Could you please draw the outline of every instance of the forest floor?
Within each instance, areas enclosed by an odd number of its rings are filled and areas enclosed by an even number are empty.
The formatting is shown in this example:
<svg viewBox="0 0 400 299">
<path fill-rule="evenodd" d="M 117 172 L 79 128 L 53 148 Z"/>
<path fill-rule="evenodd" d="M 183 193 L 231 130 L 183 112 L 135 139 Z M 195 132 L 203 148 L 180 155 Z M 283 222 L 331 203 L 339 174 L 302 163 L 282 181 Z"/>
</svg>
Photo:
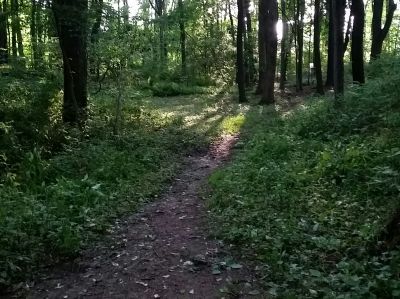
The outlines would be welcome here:
<svg viewBox="0 0 400 299">
<path fill-rule="evenodd" d="M 137 214 L 117 222 L 111 235 L 107 236 L 105 241 L 82 253 L 80 258 L 68 265 L 57 269 L 40 283 L 34 286 L 28 294 L 26 298 L 237 298 L 264 298 L 257 283 L 257 271 L 235 259 L 222 243 L 209 237 L 208 213 L 201 195 L 205 181 L 211 173 L 228 159 L 232 148 L 238 140 L 238 135 L 225 135 L 214 143 L 206 153 L 199 153 L 185 158 L 185 167 L 166 193 L 157 201 L 145 207 Z"/>
<path fill-rule="evenodd" d="M 174 178 L 152 202 L 141 206 L 139 210 L 133 209 L 117 219 L 106 235 L 86 246 L 79 253 L 77 258 L 49 267 L 43 264 L 43 269 L 34 275 L 35 280 L 19 287 L 19 293 L 10 294 L 10 298 L 168 298 L 266 298 L 257 279 L 262 273 L 255 264 L 243 261 L 231 247 L 212 236 L 214 231 L 206 201 L 208 179 L 215 170 L 227 164 L 234 148 L 242 145 L 239 135 L 246 139 L 242 129 L 244 123 L 255 122 L 259 114 L 258 108 L 247 105 L 239 105 L 232 103 L 230 94 L 215 94 L 186 97 L 160 98 L 148 98 L 141 102 L 143 106 L 161 115 L 181 118 L 184 126 L 199 136 L 199 145 L 206 140 L 213 140 L 209 146 L 189 151 L 189 155 L 181 151 L 178 171 Z M 177 157 L 171 157 L 172 164 Z"/>
</svg>

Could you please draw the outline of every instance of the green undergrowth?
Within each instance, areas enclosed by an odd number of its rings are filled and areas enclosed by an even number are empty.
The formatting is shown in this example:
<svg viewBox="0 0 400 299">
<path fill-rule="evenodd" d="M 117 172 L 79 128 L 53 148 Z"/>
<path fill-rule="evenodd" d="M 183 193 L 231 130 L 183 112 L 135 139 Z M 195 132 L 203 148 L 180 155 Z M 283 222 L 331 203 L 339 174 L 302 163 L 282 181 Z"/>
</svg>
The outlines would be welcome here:
<svg viewBox="0 0 400 299">
<path fill-rule="evenodd" d="M 39 268 L 76 255 L 80 250 L 101 234 L 105 233 L 116 218 L 127 213 L 133 213 L 138 206 L 158 196 L 182 165 L 184 156 L 194 150 L 205 149 L 212 139 L 231 127 L 222 125 L 224 119 L 228 119 L 237 112 L 233 105 L 210 96 L 184 97 L 165 99 L 143 98 L 127 89 L 118 134 L 113 134 L 115 104 L 113 100 L 118 92 L 112 89 L 91 99 L 91 116 L 84 134 L 60 125 L 60 116 L 52 112 L 59 106 L 60 99 L 58 95 L 48 103 L 44 110 L 52 116 L 41 124 L 37 118 L 34 106 L 28 99 L 40 100 L 41 94 L 34 95 L 32 89 L 23 89 L 23 84 L 12 82 L 20 101 L 4 113 L 5 121 L 0 123 L 2 132 L 0 146 L 3 162 L 0 183 L 0 288 L 31 277 Z M 43 132 L 41 128 L 47 128 L 48 134 L 62 137 L 56 150 L 52 151 L 51 140 L 45 135 L 35 136 L 32 131 Z M 14 93 L 10 90 L 3 93 L 3 98 Z"/>
<path fill-rule="evenodd" d="M 229 166 L 215 173 L 210 180 L 213 192 L 209 203 L 215 217 L 218 233 L 225 241 L 235 245 L 246 255 L 258 261 L 263 266 L 263 282 L 271 295 L 281 298 L 400 298 L 400 252 L 396 247 L 399 231 L 391 232 L 393 238 L 385 240 L 381 238 L 387 224 L 400 204 L 400 73 L 400 58 L 382 58 L 369 68 L 370 80 L 364 87 L 349 87 L 339 107 L 335 106 L 329 97 L 311 100 L 290 113 L 258 112 L 264 117 L 264 121 L 245 128 L 252 135 Z"/>
</svg>

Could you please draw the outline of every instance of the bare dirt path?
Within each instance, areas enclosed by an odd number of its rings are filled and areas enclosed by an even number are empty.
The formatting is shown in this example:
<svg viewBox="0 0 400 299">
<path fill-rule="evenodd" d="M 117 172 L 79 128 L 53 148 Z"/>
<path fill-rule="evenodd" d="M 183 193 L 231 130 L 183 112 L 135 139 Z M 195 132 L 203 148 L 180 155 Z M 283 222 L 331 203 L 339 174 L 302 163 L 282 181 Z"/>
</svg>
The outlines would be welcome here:
<svg viewBox="0 0 400 299">
<path fill-rule="evenodd" d="M 206 179 L 215 169 L 228 159 L 230 151 L 238 138 L 233 136 L 225 136 L 213 145 L 208 153 L 185 158 L 185 168 L 168 190 L 157 202 L 148 205 L 138 214 L 116 223 L 113 233 L 108 236 L 106 241 L 82 253 L 81 257 L 71 266 L 56 270 L 41 282 L 34 286 L 24 297 L 31 298 L 142 298 L 171 298 L 266 298 L 257 286 L 255 271 L 235 260 L 230 260 L 230 253 L 216 240 L 209 239 L 209 229 L 213 229 L 208 224 L 207 210 L 199 194 Z"/>
</svg>

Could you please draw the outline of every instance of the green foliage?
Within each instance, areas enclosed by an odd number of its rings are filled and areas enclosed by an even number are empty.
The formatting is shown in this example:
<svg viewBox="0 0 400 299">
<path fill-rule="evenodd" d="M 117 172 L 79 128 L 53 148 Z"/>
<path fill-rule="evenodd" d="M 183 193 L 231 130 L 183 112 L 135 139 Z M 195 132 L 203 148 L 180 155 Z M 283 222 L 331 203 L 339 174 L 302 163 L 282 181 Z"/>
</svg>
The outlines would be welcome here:
<svg viewBox="0 0 400 299">
<path fill-rule="evenodd" d="M 131 99 L 124 105 L 123 118 L 118 135 L 112 134 L 113 118 L 112 109 L 114 105 L 108 94 L 105 101 L 98 99 L 91 109 L 93 115 L 83 137 L 79 132 L 70 131 L 60 152 L 50 152 L 43 147 L 21 148 L 16 145 L 22 158 L 11 163 L 2 157 L 1 164 L 8 163 L 7 171 L 1 183 L 0 194 L 0 285 L 4 286 L 16 281 L 24 279 L 38 268 L 63 258 L 73 256 L 99 233 L 105 232 L 115 218 L 123 213 L 134 211 L 137 206 L 159 194 L 162 188 L 175 174 L 181 164 L 181 157 L 190 150 L 203 146 L 207 141 L 206 136 L 190 132 L 180 116 L 167 116 L 157 112 L 153 112 Z M 11 140 L 19 138 L 18 127 L 12 127 L 3 122 L 0 129 L 8 133 L 4 138 Z M 6 157 L 7 150 L 0 155 Z M 34 121 L 30 126 L 35 127 Z"/>
<path fill-rule="evenodd" d="M 20 162 L 24 152 L 32 149 L 35 145 L 44 148 L 44 151 L 53 150 L 60 146 L 64 139 L 64 133 L 61 123 L 60 106 L 61 108 L 61 97 L 57 88 L 57 80 L 50 78 L 32 77 L 29 81 L 25 79 L 18 79 L 12 76 L 5 78 L 0 78 L 0 168 L 0 181 L 3 174 L 7 173 L 7 169 L 13 166 L 16 162 Z"/>
<path fill-rule="evenodd" d="M 399 207 L 400 175 L 398 171 L 400 167 L 400 98 L 400 75 L 395 71 L 399 68 L 400 59 L 391 57 L 375 63 L 370 70 L 371 76 L 376 76 L 365 87 L 351 87 L 339 108 L 329 99 L 317 99 L 285 116 L 264 113 L 266 120 L 256 127 L 254 135 L 233 163 L 228 167 L 214 174 L 210 180 L 214 191 L 210 204 L 218 223 L 219 233 L 226 241 L 237 245 L 250 256 L 260 261 L 264 267 L 265 276 L 264 282 L 272 295 L 285 298 L 396 298 L 400 296 L 399 268 L 400 254 L 398 250 L 376 251 L 380 236 L 395 209 Z"/>
<path fill-rule="evenodd" d="M 200 94 L 208 92 L 207 91 L 207 89 L 201 87 L 193 86 L 189 86 L 172 82 L 160 82 L 155 84 L 151 87 L 153 95 L 159 97 L 168 97 L 184 95 Z"/>
</svg>

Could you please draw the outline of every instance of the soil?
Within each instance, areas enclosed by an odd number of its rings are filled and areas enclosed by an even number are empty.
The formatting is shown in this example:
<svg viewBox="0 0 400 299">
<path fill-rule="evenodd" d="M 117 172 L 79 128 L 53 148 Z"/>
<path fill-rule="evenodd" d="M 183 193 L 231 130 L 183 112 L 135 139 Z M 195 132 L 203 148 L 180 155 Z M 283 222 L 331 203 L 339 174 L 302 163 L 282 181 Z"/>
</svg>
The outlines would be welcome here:
<svg viewBox="0 0 400 299">
<path fill-rule="evenodd" d="M 110 235 L 105 237 L 105 240 L 82 252 L 79 258 L 71 264 L 57 267 L 51 271 L 23 295 L 24 298 L 142 298 L 183 298 L 266 298 L 257 282 L 257 272 L 254 268 L 233 257 L 229 247 L 216 240 L 209 237 L 212 226 L 209 221 L 208 212 L 201 194 L 202 187 L 211 173 L 229 159 L 230 152 L 237 140 L 237 136 L 225 136 L 215 143 L 206 154 L 197 154 L 185 158 L 185 168 L 158 201 L 150 204 L 138 213 L 116 223 Z"/>
</svg>

